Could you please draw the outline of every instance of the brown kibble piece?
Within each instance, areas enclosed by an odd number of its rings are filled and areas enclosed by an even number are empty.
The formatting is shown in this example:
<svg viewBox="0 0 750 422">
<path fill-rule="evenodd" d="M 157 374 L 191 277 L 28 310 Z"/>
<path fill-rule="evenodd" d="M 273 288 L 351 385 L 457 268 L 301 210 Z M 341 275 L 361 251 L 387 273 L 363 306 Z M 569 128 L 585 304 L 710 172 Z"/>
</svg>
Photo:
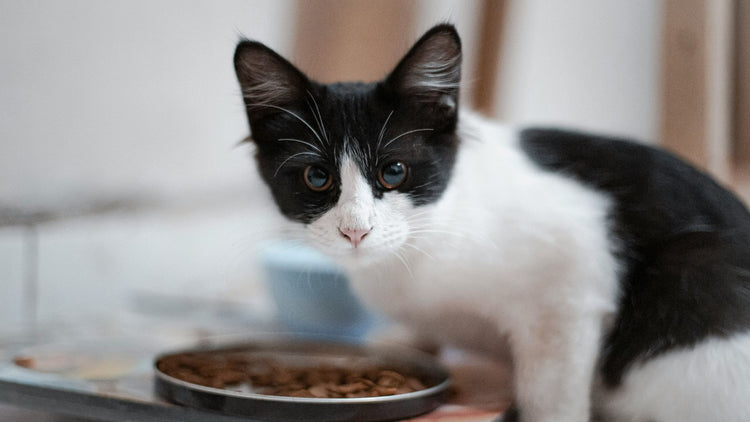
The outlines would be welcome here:
<svg viewBox="0 0 750 422">
<path fill-rule="evenodd" d="M 247 379 L 247 373 L 233 369 L 228 370 L 217 374 L 217 378 L 220 379 L 223 385 L 232 385 L 241 383 Z"/>
<path fill-rule="evenodd" d="M 312 396 L 319 398 L 324 398 L 328 397 L 328 393 L 329 393 L 328 389 L 325 384 L 318 384 L 313 386 L 308 389 Z"/>
<path fill-rule="evenodd" d="M 362 391 L 368 388 L 367 385 L 361 382 L 340 385 L 334 390 L 345 395 L 348 394 L 357 392 Z"/>
<path fill-rule="evenodd" d="M 313 395 L 308 391 L 304 389 L 301 390 L 297 390 L 290 392 L 289 392 L 288 396 L 293 397 L 300 397 L 311 398 L 316 397 Z"/>
<path fill-rule="evenodd" d="M 398 389 L 393 387 L 374 386 L 374 390 L 378 392 L 378 395 L 382 396 L 393 395 L 398 393 Z"/>
<path fill-rule="evenodd" d="M 31 369 L 35 366 L 35 362 L 34 358 L 26 356 L 16 356 L 13 361 L 15 365 L 22 367 Z"/>
<path fill-rule="evenodd" d="M 422 382 L 418 379 L 414 377 L 408 377 L 406 380 L 406 386 L 412 391 L 417 391 L 422 390 L 426 388 Z"/>
<path fill-rule="evenodd" d="M 398 387 L 405 384 L 406 380 L 405 377 L 402 375 L 393 371 L 388 370 L 380 371 L 376 384 L 382 387 Z"/>
</svg>

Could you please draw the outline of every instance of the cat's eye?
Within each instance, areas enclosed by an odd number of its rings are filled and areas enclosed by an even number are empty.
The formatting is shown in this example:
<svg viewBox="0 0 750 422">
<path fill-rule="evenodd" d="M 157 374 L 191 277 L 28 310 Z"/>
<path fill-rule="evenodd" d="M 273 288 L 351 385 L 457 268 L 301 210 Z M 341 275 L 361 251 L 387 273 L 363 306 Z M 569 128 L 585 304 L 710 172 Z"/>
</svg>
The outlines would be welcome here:
<svg viewBox="0 0 750 422">
<path fill-rule="evenodd" d="M 303 177 L 304 181 L 308 188 L 319 193 L 326 190 L 332 185 L 332 176 L 325 170 L 316 166 L 309 166 L 305 168 Z"/>
<path fill-rule="evenodd" d="M 407 169 L 405 164 L 401 162 L 392 162 L 381 168 L 378 175 L 378 181 L 385 189 L 394 189 L 401 185 L 406 179 L 407 173 Z"/>
</svg>

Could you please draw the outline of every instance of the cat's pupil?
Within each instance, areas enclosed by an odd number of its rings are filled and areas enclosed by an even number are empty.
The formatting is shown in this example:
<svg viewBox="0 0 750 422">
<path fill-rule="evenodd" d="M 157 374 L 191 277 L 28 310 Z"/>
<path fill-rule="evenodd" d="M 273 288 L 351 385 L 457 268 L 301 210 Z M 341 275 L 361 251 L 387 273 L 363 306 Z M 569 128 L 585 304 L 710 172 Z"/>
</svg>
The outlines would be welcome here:
<svg viewBox="0 0 750 422">
<path fill-rule="evenodd" d="M 306 183 L 311 190 L 321 191 L 326 189 L 330 186 L 331 182 L 331 177 L 329 173 L 325 170 L 319 167 L 314 166 L 310 166 L 305 169 L 304 179 Z"/>
<path fill-rule="evenodd" d="M 381 184 L 386 188 L 392 189 L 400 185 L 405 180 L 406 176 L 406 167 L 403 163 L 399 162 L 394 162 L 387 165 L 381 170 L 380 179 Z"/>
</svg>

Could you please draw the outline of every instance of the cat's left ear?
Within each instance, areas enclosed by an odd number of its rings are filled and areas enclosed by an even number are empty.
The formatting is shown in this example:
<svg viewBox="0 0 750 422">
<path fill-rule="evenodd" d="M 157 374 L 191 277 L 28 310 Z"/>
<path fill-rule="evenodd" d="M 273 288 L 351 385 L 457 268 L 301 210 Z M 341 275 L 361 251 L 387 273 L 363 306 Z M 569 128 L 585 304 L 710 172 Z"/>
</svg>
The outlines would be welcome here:
<svg viewBox="0 0 750 422">
<path fill-rule="evenodd" d="M 461 43 L 460 38 L 454 26 L 449 24 L 442 24 L 432 28 L 421 37 L 399 63 L 385 81 L 386 86 L 390 87 L 400 98 L 421 103 L 426 103 L 442 113 L 455 115 L 458 107 L 458 100 L 461 71 Z"/>
<path fill-rule="evenodd" d="M 310 83 L 307 77 L 293 65 L 274 51 L 263 44 L 255 41 L 244 40 L 237 45 L 234 57 L 234 63 L 236 74 L 242 90 L 249 120 L 251 125 L 257 120 L 270 114 L 278 113 L 285 108 L 298 103 L 304 99 Z"/>
</svg>

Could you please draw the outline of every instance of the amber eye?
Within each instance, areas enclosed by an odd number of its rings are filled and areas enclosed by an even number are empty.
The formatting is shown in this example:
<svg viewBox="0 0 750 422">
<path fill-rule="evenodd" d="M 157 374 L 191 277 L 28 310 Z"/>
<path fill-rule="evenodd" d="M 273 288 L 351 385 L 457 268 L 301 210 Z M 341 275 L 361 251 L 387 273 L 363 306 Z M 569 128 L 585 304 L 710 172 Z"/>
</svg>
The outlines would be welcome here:
<svg viewBox="0 0 750 422">
<path fill-rule="evenodd" d="M 307 187 L 314 191 L 320 192 L 327 190 L 332 184 L 332 176 L 325 170 L 316 166 L 309 166 L 305 168 L 303 178 Z"/>
<path fill-rule="evenodd" d="M 385 189 L 394 189 L 401 185 L 405 181 L 407 173 L 407 169 L 405 164 L 401 162 L 393 162 L 386 165 L 380 169 L 378 177 L 379 182 Z"/>
</svg>

